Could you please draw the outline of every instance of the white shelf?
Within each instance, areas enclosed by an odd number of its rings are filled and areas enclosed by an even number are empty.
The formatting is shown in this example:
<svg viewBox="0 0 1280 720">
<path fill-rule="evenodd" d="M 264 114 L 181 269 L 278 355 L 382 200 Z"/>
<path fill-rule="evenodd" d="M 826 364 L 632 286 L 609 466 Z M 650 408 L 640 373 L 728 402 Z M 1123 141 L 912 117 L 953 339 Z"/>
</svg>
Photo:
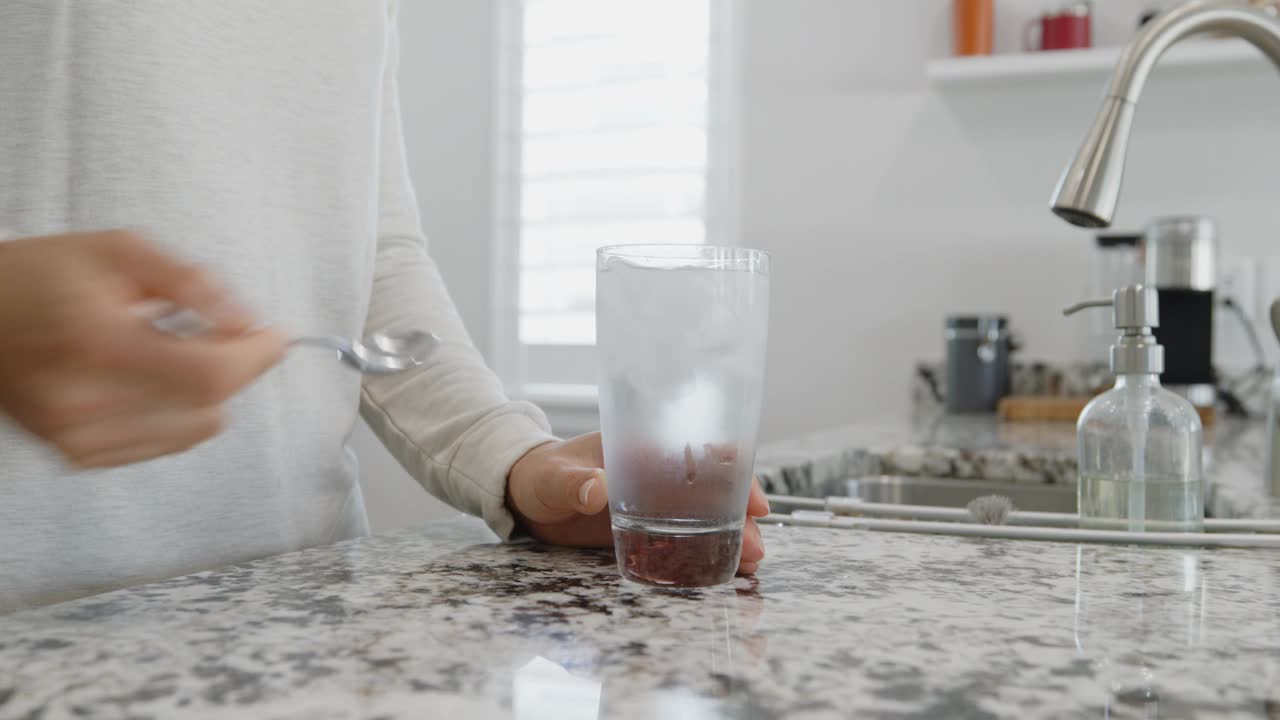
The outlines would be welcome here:
<svg viewBox="0 0 1280 720">
<path fill-rule="evenodd" d="M 932 84 L 942 87 L 961 87 L 969 85 L 994 84 L 1029 79 L 1051 79 L 1068 77 L 1085 78 L 1096 76 L 1101 83 L 1109 78 L 1119 58 L 1120 48 L 1097 48 L 1093 49 L 1016 53 L 999 55 L 935 59 L 927 64 L 926 74 Z M 1174 68 L 1237 69 L 1266 69 L 1272 67 L 1270 61 L 1258 50 L 1246 42 L 1232 39 L 1190 41 L 1171 49 L 1158 63 L 1155 74 Z"/>
</svg>

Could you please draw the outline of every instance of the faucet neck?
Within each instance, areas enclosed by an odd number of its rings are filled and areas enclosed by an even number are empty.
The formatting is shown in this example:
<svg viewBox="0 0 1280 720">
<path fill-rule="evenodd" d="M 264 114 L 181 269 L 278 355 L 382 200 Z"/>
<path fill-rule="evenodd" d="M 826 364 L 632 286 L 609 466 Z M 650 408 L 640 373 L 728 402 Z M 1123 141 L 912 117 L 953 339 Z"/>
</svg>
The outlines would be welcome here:
<svg viewBox="0 0 1280 720">
<path fill-rule="evenodd" d="M 1215 32 L 1243 39 L 1254 45 L 1280 67 L 1280 23 L 1259 10 L 1236 0 L 1192 0 L 1156 17 L 1140 31 L 1123 51 L 1108 89 L 1107 95 L 1134 104 L 1138 102 L 1147 80 L 1159 59 L 1171 46 L 1192 35 Z"/>
<path fill-rule="evenodd" d="M 1159 59 L 1169 47 L 1189 36 L 1205 32 L 1219 32 L 1244 39 L 1257 47 L 1280 67 L 1280 23 L 1260 11 L 1235 0 L 1193 0 L 1153 19 L 1125 48 L 1114 73 L 1101 109 L 1083 144 L 1061 177 L 1051 202 L 1053 212 L 1071 223 L 1085 227 L 1105 227 L 1111 224 L 1118 202 L 1135 108 L 1149 75 Z"/>
</svg>

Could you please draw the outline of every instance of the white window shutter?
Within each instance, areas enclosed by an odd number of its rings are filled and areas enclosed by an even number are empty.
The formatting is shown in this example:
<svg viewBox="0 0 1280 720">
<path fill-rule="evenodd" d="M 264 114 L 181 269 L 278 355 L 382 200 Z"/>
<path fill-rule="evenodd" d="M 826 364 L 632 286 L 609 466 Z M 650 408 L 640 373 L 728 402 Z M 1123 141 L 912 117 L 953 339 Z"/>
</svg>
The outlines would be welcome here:
<svg viewBox="0 0 1280 720">
<path fill-rule="evenodd" d="M 709 73 L 711 50 L 711 0 L 524 0 L 520 44 L 520 97 L 519 148 L 518 285 L 518 343 L 525 345 L 594 345 L 594 250 L 603 245 L 650 242 L 703 243 L 706 239 Z"/>
<path fill-rule="evenodd" d="M 652 243 L 733 244 L 736 200 L 736 89 L 737 27 L 731 10 L 738 0 L 501 0 L 498 123 L 497 253 L 490 359 L 513 395 L 566 406 L 593 405 L 595 376 L 594 321 L 595 250 L 604 245 Z"/>
</svg>

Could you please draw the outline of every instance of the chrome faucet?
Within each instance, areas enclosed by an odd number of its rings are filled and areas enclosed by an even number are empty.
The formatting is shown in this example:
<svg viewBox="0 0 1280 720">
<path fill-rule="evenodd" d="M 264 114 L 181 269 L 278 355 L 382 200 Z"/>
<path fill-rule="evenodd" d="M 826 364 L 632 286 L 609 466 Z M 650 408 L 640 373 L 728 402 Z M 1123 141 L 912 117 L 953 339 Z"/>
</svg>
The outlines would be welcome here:
<svg viewBox="0 0 1280 720">
<path fill-rule="evenodd" d="M 1158 16 L 1140 31 L 1122 52 L 1099 113 L 1083 144 L 1061 177 L 1051 202 L 1053 212 L 1070 223 L 1083 227 L 1108 227 L 1113 219 L 1121 189 L 1127 145 L 1137 104 L 1147 79 L 1162 54 L 1170 47 L 1188 36 L 1208 32 L 1215 32 L 1242 38 L 1257 47 L 1276 65 L 1280 67 L 1280 22 L 1240 0 L 1194 0 Z"/>
</svg>

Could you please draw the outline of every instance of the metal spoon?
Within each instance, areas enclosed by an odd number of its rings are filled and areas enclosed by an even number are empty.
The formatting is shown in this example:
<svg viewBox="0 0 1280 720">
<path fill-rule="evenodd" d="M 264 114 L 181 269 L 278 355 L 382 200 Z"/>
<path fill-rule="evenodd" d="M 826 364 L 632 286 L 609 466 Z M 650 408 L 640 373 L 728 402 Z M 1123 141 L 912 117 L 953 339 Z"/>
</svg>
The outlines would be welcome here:
<svg viewBox="0 0 1280 720">
<path fill-rule="evenodd" d="M 365 374 L 388 374 L 407 370 L 422 364 L 441 344 L 440 339 L 432 333 L 424 331 L 408 331 L 394 334 L 373 334 L 360 340 L 339 336 L 298 337 L 290 341 L 290 347 L 315 347 L 336 352 L 340 360 L 349 366 Z M 150 318 L 153 326 L 160 331 L 181 337 L 199 336 L 210 329 L 209 323 L 195 313 L 185 308 L 175 310 L 167 303 L 154 303 L 149 305 L 141 305 L 135 309 L 140 316 Z"/>
<path fill-rule="evenodd" d="M 390 374 L 413 368 L 422 364 L 441 344 L 439 338 L 430 332 L 420 331 L 409 331 L 396 334 L 374 334 L 359 340 L 338 336 L 320 337 L 304 337 L 293 339 L 290 343 L 291 347 L 303 346 L 314 347 L 336 351 L 341 361 L 364 374 Z"/>
</svg>

